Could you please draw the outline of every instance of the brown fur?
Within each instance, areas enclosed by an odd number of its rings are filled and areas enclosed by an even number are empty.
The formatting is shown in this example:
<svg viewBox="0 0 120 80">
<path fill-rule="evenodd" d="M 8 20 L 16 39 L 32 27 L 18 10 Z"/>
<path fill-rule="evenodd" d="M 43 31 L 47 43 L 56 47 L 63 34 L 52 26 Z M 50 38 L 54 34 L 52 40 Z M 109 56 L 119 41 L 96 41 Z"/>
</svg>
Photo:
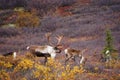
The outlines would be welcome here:
<svg viewBox="0 0 120 80">
<path fill-rule="evenodd" d="M 74 56 L 75 55 L 79 55 L 81 51 L 79 50 L 77 50 L 70 48 L 69 47 L 68 52 L 69 54 Z"/>
<path fill-rule="evenodd" d="M 46 46 L 40 46 L 32 45 L 31 47 L 30 45 L 30 50 L 29 48 L 30 52 L 35 52 L 36 49 L 41 49 L 42 50 L 46 48 Z"/>
<path fill-rule="evenodd" d="M 66 63 L 66 62 L 70 60 L 71 59 L 73 59 L 75 62 L 75 58 L 77 55 L 80 59 L 79 63 L 82 59 L 83 58 L 84 58 L 83 62 L 82 62 L 84 65 L 87 60 L 88 59 L 84 57 L 83 54 L 86 50 L 87 49 L 81 50 L 83 51 L 70 48 L 67 48 L 65 51 L 66 56 L 65 65 Z"/>
</svg>

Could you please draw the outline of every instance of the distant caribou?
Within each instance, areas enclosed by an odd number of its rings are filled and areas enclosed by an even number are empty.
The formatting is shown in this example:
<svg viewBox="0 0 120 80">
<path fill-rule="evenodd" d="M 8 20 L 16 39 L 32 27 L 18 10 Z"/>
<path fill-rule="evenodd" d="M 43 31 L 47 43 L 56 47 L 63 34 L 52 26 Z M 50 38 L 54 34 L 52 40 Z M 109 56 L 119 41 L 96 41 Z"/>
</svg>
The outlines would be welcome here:
<svg viewBox="0 0 120 80">
<path fill-rule="evenodd" d="M 13 59 L 15 59 L 17 55 L 17 52 L 8 52 L 10 53 L 6 53 L 2 55 L 6 57 L 7 56 L 13 56 Z"/>
<path fill-rule="evenodd" d="M 100 60 L 98 61 L 105 62 L 106 62 L 106 63 L 110 61 L 111 59 L 112 61 L 112 58 L 110 54 L 110 50 L 106 50 L 104 55 L 102 54 L 100 54 Z"/>
<path fill-rule="evenodd" d="M 39 45 L 31 45 L 27 47 L 27 50 L 29 50 L 31 54 L 35 55 L 33 56 L 41 57 L 45 57 L 45 62 L 44 63 L 48 62 L 47 61 L 47 58 L 50 57 L 54 59 L 55 58 L 57 53 L 61 53 L 60 45 L 59 45 L 63 37 L 62 35 L 60 36 L 58 36 L 56 37 L 57 41 L 57 45 L 52 45 L 54 44 L 50 43 L 50 37 L 51 33 L 48 33 L 45 35 L 48 41 L 49 45 L 37 46 Z"/>
</svg>

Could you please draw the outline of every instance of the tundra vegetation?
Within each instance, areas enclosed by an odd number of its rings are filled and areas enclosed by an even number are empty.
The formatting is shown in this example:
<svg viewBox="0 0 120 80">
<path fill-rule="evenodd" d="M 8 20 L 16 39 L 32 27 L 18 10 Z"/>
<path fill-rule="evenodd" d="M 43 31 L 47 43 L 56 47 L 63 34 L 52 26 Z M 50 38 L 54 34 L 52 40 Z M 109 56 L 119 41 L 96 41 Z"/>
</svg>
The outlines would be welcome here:
<svg viewBox="0 0 120 80">
<path fill-rule="evenodd" d="M 36 58 L 33 58 L 29 53 L 25 56 L 20 56 L 15 59 L 13 59 L 9 56 L 10 57 L 6 57 L 0 56 L 0 79 L 3 80 L 27 80 L 32 79 L 32 80 L 36 79 L 41 80 L 66 80 L 70 79 L 71 80 L 76 80 L 89 79 L 93 80 L 91 79 L 97 79 L 101 80 L 103 79 L 118 80 L 120 79 L 120 75 L 116 73 L 117 74 L 113 74 L 115 73 L 108 70 L 100 70 L 99 66 L 97 66 L 97 65 L 90 69 L 89 70 L 84 68 L 85 66 L 80 65 L 78 66 L 71 66 L 70 64 L 65 66 L 61 63 L 60 64 L 59 60 L 54 60 L 50 58 L 49 58 L 47 63 L 45 64 L 47 65 L 42 65 L 44 64 L 40 63 L 40 59 Z M 120 68 L 120 64 L 118 62 L 116 63 L 115 64 L 113 60 L 111 63 L 112 69 L 118 69 Z M 109 75 L 108 73 L 110 72 L 112 76 L 107 76 Z M 104 63 L 100 63 L 98 64 L 102 64 Z"/>
<path fill-rule="evenodd" d="M 119 28 L 120 22 L 120 0 L 0 0 L 0 80 L 120 80 L 120 26 Z M 51 37 L 51 43 L 57 43 L 54 37 L 57 35 L 64 35 L 64 37 L 60 44 L 63 44 L 63 48 L 61 48 L 61 53 L 55 55 L 54 59 L 51 59 L 50 56 L 51 54 L 44 55 L 39 53 L 43 52 L 38 49 L 34 51 L 40 51 L 35 53 L 35 55 L 39 54 L 39 56 L 35 56 L 26 50 L 26 46 L 35 45 L 42 46 L 49 45 L 44 35 L 49 32 L 54 34 Z M 86 59 L 84 64 L 80 64 L 83 60 L 80 62 L 81 56 L 84 59 Z M 11 52 L 16 52 L 14 56 L 12 54 L 8 56 L 6 53 L 10 53 Z M 47 57 L 47 61 L 45 64 L 43 56 Z M 88 49 L 86 51 L 81 54 L 80 52 L 84 50 L 84 49 Z M 72 49 L 69 51 L 67 50 L 65 54 L 65 49 Z M 70 52 L 76 53 L 74 54 Z"/>
</svg>

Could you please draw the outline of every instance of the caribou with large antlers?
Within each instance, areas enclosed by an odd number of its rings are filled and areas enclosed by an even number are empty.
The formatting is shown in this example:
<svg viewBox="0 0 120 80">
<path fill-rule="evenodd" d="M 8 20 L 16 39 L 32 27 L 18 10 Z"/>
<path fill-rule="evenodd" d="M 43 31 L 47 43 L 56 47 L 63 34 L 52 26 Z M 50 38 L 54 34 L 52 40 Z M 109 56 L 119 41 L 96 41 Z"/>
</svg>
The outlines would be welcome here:
<svg viewBox="0 0 120 80">
<path fill-rule="evenodd" d="M 51 33 L 48 33 L 45 35 L 48 41 L 49 45 L 37 46 L 39 45 L 31 45 L 27 47 L 27 50 L 31 51 L 29 52 L 31 53 L 35 56 L 40 57 L 45 57 L 45 64 L 47 61 L 47 57 L 50 57 L 54 59 L 56 57 L 56 53 L 60 53 L 61 51 L 60 46 L 61 48 L 60 43 L 63 37 L 61 34 L 61 36 L 57 36 L 56 39 L 57 39 L 57 43 L 58 44 L 54 45 L 50 42 L 50 37 Z"/>
</svg>

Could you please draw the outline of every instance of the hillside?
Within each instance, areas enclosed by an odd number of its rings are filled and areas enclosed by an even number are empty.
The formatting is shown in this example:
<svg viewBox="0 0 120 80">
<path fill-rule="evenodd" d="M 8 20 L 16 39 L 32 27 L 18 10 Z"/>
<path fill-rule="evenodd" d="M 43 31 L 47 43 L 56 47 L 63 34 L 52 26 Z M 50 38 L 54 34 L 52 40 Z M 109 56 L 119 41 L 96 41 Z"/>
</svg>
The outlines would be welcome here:
<svg viewBox="0 0 120 80">
<path fill-rule="evenodd" d="M 45 12 L 41 13 L 39 12 L 43 9 L 38 9 L 38 15 L 40 19 L 40 25 L 37 27 L 12 27 L 8 25 L 7 24 L 16 22 L 15 21 L 15 17 L 12 21 L 5 22 L 6 19 L 12 15 L 10 14 L 17 14 L 13 11 L 13 7 L 12 5 L 10 9 L 6 9 L 7 5 L 4 9 L 0 10 L 0 19 L 1 17 L 0 24 L 0 54 L 4 54 L 8 52 L 15 51 L 19 52 L 21 54 L 25 54 L 26 52 L 26 47 L 30 45 L 44 45 L 48 44 L 47 40 L 45 36 L 46 33 L 51 32 L 52 34 L 52 38 L 51 42 L 55 44 L 56 42 L 54 37 L 57 35 L 64 35 L 64 37 L 61 43 L 65 45 L 69 45 L 72 48 L 78 49 L 82 50 L 82 49 L 86 48 L 89 50 L 84 53 L 84 56 L 88 58 L 88 61 L 86 65 L 87 69 L 90 69 L 90 67 L 96 66 L 101 53 L 105 45 L 105 33 L 107 29 L 110 29 L 112 33 L 114 46 L 118 51 L 120 57 L 120 26 L 119 28 L 120 22 L 120 1 L 118 0 L 73 0 L 67 1 L 65 2 L 69 4 L 63 4 L 65 0 L 61 0 L 61 4 L 57 5 L 60 0 L 51 0 L 54 2 L 48 3 L 54 6 L 49 6 L 45 8 Z M 63 51 L 61 55 L 59 54 L 57 55 L 57 59 L 61 62 L 63 62 L 65 56 Z M 24 7 L 26 9 L 30 9 L 31 5 L 37 7 L 35 3 L 33 5 L 29 3 L 29 7 L 27 3 Z M 120 71 L 113 71 L 117 74 L 120 74 Z M 96 53 L 94 52 L 98 53 L 96 57 L 92 56 Z M 99 66 L 103 68 L 101 64 L 98 63 Z M 96 80 L 96 78 L 92 79 L 92 78 L 88 80 Z M 116 80 L 120 80 L 120 77 L 117 79 Z M 103 79 L 99 79 L 97 80 L 101 80 Z M 23 8 L 23 5 L 19 5 L 22 6 Z M 35 0 L 30 0 L 33 1 Z M 50 0 L 45 0 L 48 1 Z M 110 75 L 112 74 L 107 74 Z M 104 79 L 107 80 L 109 79 Z"/>
<path fill-rule="evenodd" d="M 114 37 L 114 44 L 117 49 L 119 49 L 119 29 L 120 31 L 119 24 L 119 19 L 120 15 L 119 10 L 119 3 L 114 4 L 110 4 L 106 2 L 106 5 L 105 2 L 102 6 L 102 0 L 101 1 L 101 5 L 98 5 L 98 3 L 95 4 L 91 3 L 79 3 L 81 2 L 76 3 L 71 6 L 66 7 L 58 8 L 56 12 L 51 15 L 47 15 L 45 16 L 41 19 L 41 23 L 39 27 L 32 28 L 27 27 L 21 28 L 2 28 L 1 26 L 0 33 L 1 40 L 0 42 L 2 47 L 0 51 L 3 52 L 7 52 L 7 50 L 5 49 L 11 50 L 23 50 L 27 45 L 34 44 L 45 44 L 45 38 L 43 38 L 45 33 L 50 32 L 52 32 L 54 36 L 54 34 L 62 34 L 64 35 L 66 40 L 69 40 L 64 44 L 70 44 L 71 47 L 79 48 L 83 48 L 87 47 L 91 49 L 91 52 L 97 46 L 98 46 L 97 48 L 101 50 L 103 48 L 105 41 L 104 36 L 105 38 L 105 30 L 108 28 L 110 28 Z M 11 45 L 14 48 L 12 49 L 11 49 Z M 69 41 L 71 43 L 66 43 Z M 62 12 L 59 11 L 61 10 Z M 9 47 L 8 45 L 9 43 Z M 69 14 L 70 13 L 72 14 Z M 18 48 L 19 46 L 19 49 Z"/>
</svg>

